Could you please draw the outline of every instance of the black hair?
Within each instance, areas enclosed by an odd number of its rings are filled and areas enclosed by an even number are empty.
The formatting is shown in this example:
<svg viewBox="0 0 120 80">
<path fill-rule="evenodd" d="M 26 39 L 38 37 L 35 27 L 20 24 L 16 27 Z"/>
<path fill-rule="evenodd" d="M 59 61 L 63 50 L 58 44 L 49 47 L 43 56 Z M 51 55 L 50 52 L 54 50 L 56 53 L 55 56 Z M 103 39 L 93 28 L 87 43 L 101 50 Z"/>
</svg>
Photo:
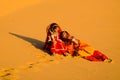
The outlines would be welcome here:
<svg viewBox="0 0 120 80">
<path fill-rule="evenodd" d="M 66 43 L 64 44 L 67 44 L 69 40 L 68 37 L 69 37 L 69 33 L 66 31 L 62 31 L 60 34 L 60 39 Z M 66 33 L 67 34 L 67 38 L 63 38 L 63 33 Z"/>
<path fill-rule="evenodd" d="M 57 27 L 58 27 L 60 26 L 56 23 L 51 23 L 50 26 L 49 30 L 53 32 Z"/>
</svg>

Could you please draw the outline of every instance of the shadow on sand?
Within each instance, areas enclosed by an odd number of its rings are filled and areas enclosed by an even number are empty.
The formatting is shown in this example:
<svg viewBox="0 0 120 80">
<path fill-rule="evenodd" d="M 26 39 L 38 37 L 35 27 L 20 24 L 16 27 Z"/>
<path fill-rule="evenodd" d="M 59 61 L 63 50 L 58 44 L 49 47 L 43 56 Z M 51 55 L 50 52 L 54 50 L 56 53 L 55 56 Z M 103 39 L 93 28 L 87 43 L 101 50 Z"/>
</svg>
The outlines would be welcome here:
<svg viewBox="0 0 120 80">
<path fill-rule="evenodd" d="M 36 48 L 48 53 L 50 56 L 49 52 L 43 49 L 44 43 L 43 41 L 40 41 L 36 39 L 24 36 L 17 34 L 9 32 L 9 34 L 10 34 L 14 36 L 24 40 L 30 43 Z"/>
</svg>

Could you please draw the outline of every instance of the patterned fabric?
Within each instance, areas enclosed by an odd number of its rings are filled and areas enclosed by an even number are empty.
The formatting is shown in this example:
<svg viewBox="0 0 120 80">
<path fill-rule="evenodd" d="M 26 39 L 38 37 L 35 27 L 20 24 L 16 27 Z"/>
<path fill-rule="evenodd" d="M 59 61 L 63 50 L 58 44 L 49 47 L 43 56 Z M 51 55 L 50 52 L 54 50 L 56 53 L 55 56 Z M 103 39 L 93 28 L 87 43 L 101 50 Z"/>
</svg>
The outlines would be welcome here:
<svg viewBox="0 0 120 80">
<path fill-rule="evenodd" d="M 93 54 L 94 55 L 88 56 L 86 56 L 86 59 L 92 61 L 103 61 L 107 59 L 108 59 L 108 57 L 99 51 L 97 50 L 95 50 Z"/>
<path fill-rule="evenodd" d="M 44 49 L 46 50 L 50 50 L 51 44 L 52 44 L 52 40 L 51 37 L 52 37 L 50 32 L 49 32 L 47 28 L 47 36 L 45 42 Z M 60 27 L 58 31 L 58 37 L 57 35 L 58 39 L 61 31 L 62 31 Z"/>
<path fill-rule="evenodd" d="M 52 44 L 51 48 L 51 52 L 57 54 L 64 55 L 65 52 L 67 52 L 67 48 L 64 43 L 65 42 L 59 41 L 58 41 L 54 44 Z"/>
<path fill-rule="evenodd" d="M 46 41 L 44 46 L 44 50 L 45 49 L 49 51 L 54 54 L 60 54 L 61 55 L 65 53 L 66 51 L 67 53 L 67 48 L 62 40 L 60 40 L 60 34 L 62 30 L 61 31 L 60 27 L 56 35 L 51 34 L 48 30 L 47 32 L 47 36 Z M 55 42 L 54 43 L 54 41 L 55 41 Z"/>
<path fill-rule="evenodd" d="M 105 60 L 109 58 L 106 56 L 106 55 L 92 47 L 84 43 L 85 44 L 80 44 L 83 45 L 79 47 L 82 49 L 78 51 L 78 54 L 82 57 L 83 57 L 88 60 L 93 61 L 100 61 L 100 62 Z"/>
</svg>

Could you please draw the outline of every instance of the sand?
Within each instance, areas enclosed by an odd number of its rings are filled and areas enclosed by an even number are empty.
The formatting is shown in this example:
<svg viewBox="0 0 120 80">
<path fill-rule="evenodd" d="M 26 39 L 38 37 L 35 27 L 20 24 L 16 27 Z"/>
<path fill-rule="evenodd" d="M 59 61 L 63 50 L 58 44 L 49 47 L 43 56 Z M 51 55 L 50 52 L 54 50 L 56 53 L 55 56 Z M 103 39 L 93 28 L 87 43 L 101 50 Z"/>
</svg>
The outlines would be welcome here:
<svg viewBox="0 0 120 80">
<path fill-rule="evenodd" d="M 0 37 L 1 35 L 0 42 L 1 46 L 0 47 L 0 80 L 96 80 L 119 80 L 120 78 L 119 74 L 120 70 L 120 62 L 119 58 L 120 54 L 119 48 L 120 40 L 120 5 L 120 1 L 118 0 L 97 0 L 99 1 L 93 0 L 58 0 L 60 1 L 52 0 L 16 0 L 18 1 L 12 0 L 4 0 L 0 1 Z M 46 28 L 51 22 L 55 22 L 59 24 L 63 30 L 66 30 L 73 35 L 81 40 L 86 42 L 90 44 L 92 46 L 103 52 L 108 56 L 113 59 L 113 63 L 97 62 L 91 62 L 86 60 L 79 57 L 75 57 L 73 58 L 70 56 L 65 57 L 61 56 L 51 56 L 46 52 L 42 49 L 46 36 Z"/>
</svg>

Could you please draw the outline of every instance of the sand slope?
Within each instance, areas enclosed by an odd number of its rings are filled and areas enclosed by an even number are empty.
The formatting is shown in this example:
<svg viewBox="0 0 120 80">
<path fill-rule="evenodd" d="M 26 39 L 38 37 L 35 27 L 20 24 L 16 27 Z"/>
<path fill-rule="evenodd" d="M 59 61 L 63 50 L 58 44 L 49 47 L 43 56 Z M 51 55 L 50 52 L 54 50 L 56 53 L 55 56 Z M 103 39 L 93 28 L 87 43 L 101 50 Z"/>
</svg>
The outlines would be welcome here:
<svg viewBox="0 0 120 80">
<path fill-rule="evenodd" d="M 1 35 L 0 42 L 1 46 L 0 47 L 0 80 L 36 80 L 34 79 L 41 80 L 89 80 L 95 80 L 93 79 L 100 80 L 118 80 L 120 79 L 119 75 L 120 69 L 119 70 L 120 65 L 119 56 L 120 56 L 119 52 L 120 36 L 120 15 L 119 17 L 120 11 L 119 12 L 120 5 L 120 1 L 116 0 L 103 0 L 99 1 L 93 0 L 76 0 L 72 1 L 66 0 L 67 1 L 61 0 L 57 1 L 53 0 L 16 0 L 18 1 L 10 0 L 11 1 L 6 0 L 2 0 L 1 2 L 0 0 L 0 37 Z M 63 30 L 67 30 L 68 31 L 73 35 L 83 41 L 85 41 L 92 45 L 94 47 L 100 50 L 114 60 L 114 62 L 109 64 L 110 63 L 102 63 L 90 62 L 79 57 L 73 58 L 69 57 L 71 56 L 66 57 L 60 56 L 49 56 L 48 53 L 44 52 L 42 48 L 44 41 L 46 37 L 46 27 L 52 22 L 56 22 L 60 25 Z"/>
</svg>

